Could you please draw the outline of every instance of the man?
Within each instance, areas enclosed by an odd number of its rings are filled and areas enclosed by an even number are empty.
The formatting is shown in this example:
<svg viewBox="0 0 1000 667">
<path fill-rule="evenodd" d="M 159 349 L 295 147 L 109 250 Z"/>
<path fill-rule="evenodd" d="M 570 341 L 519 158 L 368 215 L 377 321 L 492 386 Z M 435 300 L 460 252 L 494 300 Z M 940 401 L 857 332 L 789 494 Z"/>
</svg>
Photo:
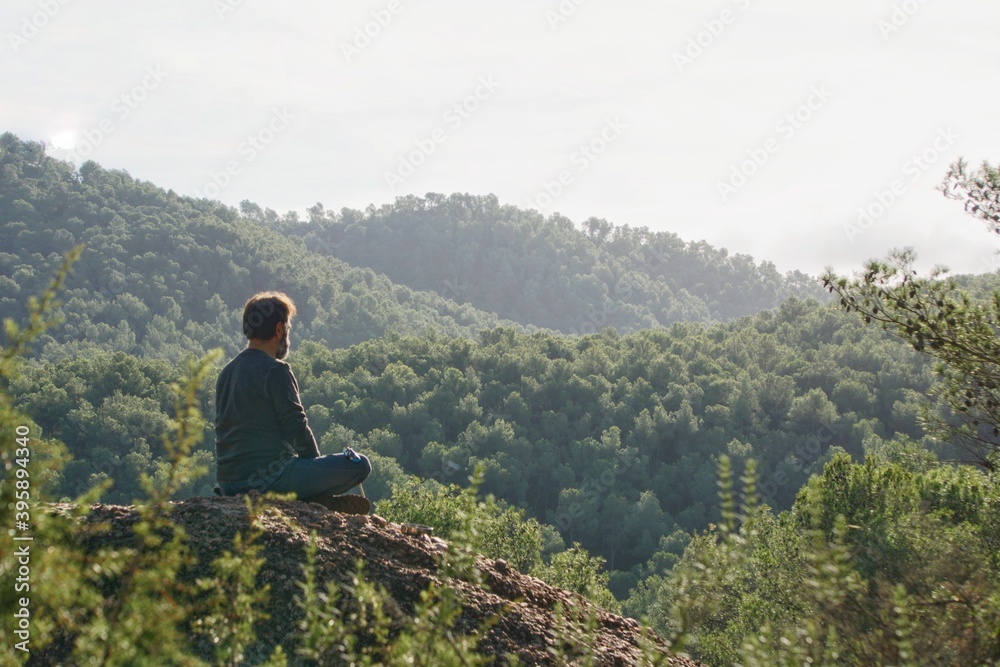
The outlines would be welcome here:
<svg viewBox="0 0 1000 667">
<path fill-rule="evenodd" d="M 332 510 L 366 515 L 372 506 L 363 496 L 341 495 L 367 478 L 372 470 L 369 460 L 348 448 L 345 453 L 321 456 L 300 399 L 297 383 L 289 365 L 282 360 L 288 355 L 292 317 L 297 313 L 293 301 L 282 292 L 261 292 L 247 300 L 243 314 L 243 331 L 248 340 L 247 348 L 229 362 L 220 374 L 216 387 L 216 430 L 217 480 L 223 496 L 245 493 L 252 489 L 282 493 L 295 492 L 301 500 L 320 503 Z"/>
</svg>

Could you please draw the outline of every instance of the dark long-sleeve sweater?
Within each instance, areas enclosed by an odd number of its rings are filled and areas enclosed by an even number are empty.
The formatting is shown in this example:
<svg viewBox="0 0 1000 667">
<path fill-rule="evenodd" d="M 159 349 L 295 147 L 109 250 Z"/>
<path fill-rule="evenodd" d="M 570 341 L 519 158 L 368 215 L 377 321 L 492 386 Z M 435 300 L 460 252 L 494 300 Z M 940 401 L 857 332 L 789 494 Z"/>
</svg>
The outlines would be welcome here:
<svg viewBox="0 0 1000 667">
<path fill-rule="evenodd" d="M 219 482 L 236 482 L 266 475 L 273 463 L 287 458 L 290 452 L 304 458 L 315 458 L 320 454 L 300 399 L 297 383 L 288 364 L 272 357 L 265 352 L 248 348 L 231 360 L 221 372 L 216 385 L 216 430 L 217 478 Z"/>
</svg>

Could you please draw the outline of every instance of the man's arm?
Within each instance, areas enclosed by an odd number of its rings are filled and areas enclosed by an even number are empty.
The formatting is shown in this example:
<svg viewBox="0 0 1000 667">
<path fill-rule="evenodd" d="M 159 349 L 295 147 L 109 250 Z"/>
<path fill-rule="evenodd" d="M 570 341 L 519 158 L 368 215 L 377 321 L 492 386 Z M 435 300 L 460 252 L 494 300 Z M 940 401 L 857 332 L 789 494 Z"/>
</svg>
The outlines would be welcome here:
<svg viewBox="0 0 1000 667">
<path fill-rule="evenodd" d="M 268 374 L 267 383 L 268 393 L 274 404 L 283 440 L 291 444 L 297 455 L 303 458 L 314 458 L 320 455 L 314 435 L 308 425 L 306 414 L 302 405 L 296 381 L 288 365 L 282 362 Z"/>
</svg>

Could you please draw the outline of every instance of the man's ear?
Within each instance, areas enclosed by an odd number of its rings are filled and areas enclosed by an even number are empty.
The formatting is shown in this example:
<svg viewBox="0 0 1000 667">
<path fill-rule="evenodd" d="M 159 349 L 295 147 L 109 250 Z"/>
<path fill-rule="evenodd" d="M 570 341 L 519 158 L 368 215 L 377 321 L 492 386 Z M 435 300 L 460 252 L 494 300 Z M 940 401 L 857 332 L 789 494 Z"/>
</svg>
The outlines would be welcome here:
<svg viewBox="0 0 1000 667">
<path fill-rule="evenodd" d="M 286 325 L 282 322 L 277 322 L 275 329 L 275 335 L 278 339 L 282 339 L 285 329 Z"/>
</svg>

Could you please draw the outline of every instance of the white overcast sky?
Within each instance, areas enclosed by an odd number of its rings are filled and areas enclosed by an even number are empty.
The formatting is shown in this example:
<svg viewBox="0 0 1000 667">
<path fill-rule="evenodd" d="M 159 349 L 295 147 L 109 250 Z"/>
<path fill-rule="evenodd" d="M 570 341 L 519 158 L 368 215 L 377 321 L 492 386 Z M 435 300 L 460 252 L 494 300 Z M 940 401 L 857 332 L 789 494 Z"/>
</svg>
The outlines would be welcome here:
<svg viewBox="0 0 1000 667">
<path fill-rule="evenodd" d="M 385 0 L 345 2 L 310 0 L 4 0 L 0 8 L 0 130 L 54 145 L 49 154 L 69 156 L 71 150 L 182 194 L 201 195 L 217 173 L 236 167 L 228 185 L 207 192 L 231 206 L 248 199 L 283 213 L 321 202 L 329 209 L 387 204 L 400 194 L 496 193 L 501 202 L 564 214 L 578 223 L 590 217 L 679 234 L 776 263 L 779 269 L 819 273 L 826 264 L 846 273 L 895 246 L 913 245 L 925 267 L 943 263 L 956 272 L 982 272 L 1000 267 L 995 236 L 936 191 L 949 163 L 961 155 L 974 164 L 1000 161 L 1000 5 L 996 0 L 660 0 Z M 768 158 L 745 183 L 723 200 L 718 186 L 752 153 Z M 386 177 L 421 144 L 434 152 L 392 188 Z M 858 208 L 873 206 L 895 186 L 894 203 L 864 228 L 857 224 Z M 380 13 L 385 27 L 369 24 L 370 44 L 348 53 L 360 30 Z M 677 56 L 700 38 L 703 51 L 679 68 Z M 544 194 L 562 172 L 562 192 L 550 202 Z M 448 110 L 475 93 L 463 114 Z M 926 151 L 927 165 L 911 162 Z M 580 148 L 594 143 L 589 158 Z"/>
</svg>

